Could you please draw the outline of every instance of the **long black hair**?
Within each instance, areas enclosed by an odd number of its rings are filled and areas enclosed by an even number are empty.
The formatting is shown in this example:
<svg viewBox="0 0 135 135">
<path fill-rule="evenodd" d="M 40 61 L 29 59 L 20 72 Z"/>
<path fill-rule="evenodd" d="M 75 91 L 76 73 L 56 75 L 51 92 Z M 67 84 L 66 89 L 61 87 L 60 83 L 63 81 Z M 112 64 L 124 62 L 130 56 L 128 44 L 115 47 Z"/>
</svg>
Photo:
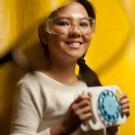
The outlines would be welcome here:
<svg viewBox="0 0 135 135">
<path fill-rule="evenodd" d="M 79 73 L 78 77 L 80 81 L 81 80 L 85 82 L 86 82 L 87 86 L 100 86 L 101 84 L 101 83 L 96 73 L 85 63 L 84 56 L 83 56 L 79 59 L 78 59 L 77 63 L 79 66 Z M 75 0 L 78 2 L 82 5 L 83 5 L 87 12 L 89 17 L 91 17 L 95 19 L 96 21 L 96 15 L 95 10 L 92 4 L 92 3 L 87 0 Z"/>
<path fill-rule="evenodd" d="M 83 56 L 77 60 L 77 64 L 79 65 L 79 70 L 78 79 L 84 81 L 87 85 L 88 87 L 93 86 L 100 86 L 101 84 L 101 83 L 96 73 L 85 63 L 84 56 Z M 91 17 L 96 20 L 96 15 L 95 10 L 92 4 L 92 3 L 87 0 L 72 0 L 79 3 L 85 8 L 87 12 L 89 17 Z M 39 37 L 42 45 L 45 52 L 46 57 L 49 59 L 49 52 L 47 44 L 44 42 L 42 37 L 44 33 L 44 26 L 42 23 L 39 27 Z M 58 9 L 54 11 L 48 16 L 50 17 L 54 16 Z"/>
</svg>

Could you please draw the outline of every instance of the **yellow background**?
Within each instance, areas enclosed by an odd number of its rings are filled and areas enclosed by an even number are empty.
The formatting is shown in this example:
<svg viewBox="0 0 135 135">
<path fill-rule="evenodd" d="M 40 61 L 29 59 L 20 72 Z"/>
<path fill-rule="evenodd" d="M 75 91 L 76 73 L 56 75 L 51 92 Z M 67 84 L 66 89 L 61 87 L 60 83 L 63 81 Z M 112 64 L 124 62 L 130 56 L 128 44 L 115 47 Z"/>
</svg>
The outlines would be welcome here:
<svg viewBox="0 0 135 135">
<path fill-rule="evenodd" d="M 90 48 L 86 57 L 87 62 L 98 74 L 101 80 L 104 85 L 109 85 L 116 84 L 120 86 L 123 91 L 129 96 L 131 107 L 131 114 L 127 122 L 120 127 L 120 135 L 134 135 L 135 133 L 134 123 L 135 119 L 135 86 L 134 82 L 135 70 L 135 23 L 134 19 L 135 15 L 135 0 L 91 0 L 96 8 L 97 19 L 96 26 L 96 31 L 93 38 Z M 64 0 L 4 0 L 0 0 L 0 58 L 10 49 L 17 45 L 24 46 L 30 46 L 27 52 L 29 60 L 31 60 L 35 58 L 34 62 L 40 65 L 40 61 L 42 58 L 41 48 L 38 46 L 37 35 L 36 36 L 37 31 L 36 26 L 41 21 L 43 16 L 46 15 L 53 9 L 64 2 Z M 0 135 L 8 135 L 8 131 L 10 123 L 12 104 L 13 98 L 15 91 L 15 84 L 25 72 L 16 67 L 13 63 L 8 63 L 1 66 L 0 69 Z M 33 52 L 33 43 L 35 46 L 37 52 Z"/>
</svg>

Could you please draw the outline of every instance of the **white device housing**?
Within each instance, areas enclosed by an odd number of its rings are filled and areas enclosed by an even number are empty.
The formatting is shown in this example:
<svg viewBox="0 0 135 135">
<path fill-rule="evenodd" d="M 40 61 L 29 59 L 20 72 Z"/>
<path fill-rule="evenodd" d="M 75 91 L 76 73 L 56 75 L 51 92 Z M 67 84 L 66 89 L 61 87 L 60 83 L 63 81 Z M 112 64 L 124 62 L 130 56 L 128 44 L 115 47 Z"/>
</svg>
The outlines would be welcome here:
<svg viewBox="0 0 135 135">
<path fill-rule="evenodd" d="M 112 126 L 121 124 L 125 122 L 126 121 L 126 117 L 124 115 L 122 118 L 121 113 L 119 115 L 116 123 L 111 124 L 106 120 L 102 116 L 100 113 L 98 105 L 98 100 L 99 96 L 102 92 L 107 90 L 113 92 L 116 96 L 116 92 L 120 93 L 118 94 L 122 94 L 122 93 L 119 87 L 114 85 L 115 86 L 102 86 L 90 87 L 87 89 L 82 91 L 83 94 L 84 93 L 89 94 L 91 95 L 92 109 L 93 115 L 94 117 L 94 121 L 91 119 L 81 125 L 81 129 L 85 131 L 87 131 L 91 129 L 95 130 L 104 129 L 104 128 Z M 77 93 L 78 95 L 81 94 L 81 93 Z M 118 99 L 117 102 L 119 102 Z"/>
</svg>

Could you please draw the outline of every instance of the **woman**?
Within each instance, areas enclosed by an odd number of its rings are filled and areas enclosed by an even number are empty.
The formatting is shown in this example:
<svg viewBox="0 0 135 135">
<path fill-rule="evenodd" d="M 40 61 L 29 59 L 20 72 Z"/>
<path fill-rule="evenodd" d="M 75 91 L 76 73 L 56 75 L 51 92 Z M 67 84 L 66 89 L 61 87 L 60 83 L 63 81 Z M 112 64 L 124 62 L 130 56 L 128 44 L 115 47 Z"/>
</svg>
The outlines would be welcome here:
<svg viewBox="0 0 135 135">
<path fill-rule="evenodd" d="M 39 26 L 39 36 L 43 47 L 45 52 L 45 56 L 48 60 L 47 66 L 41 71 L 35 71 L 34 75 L 30 74 L 25 75 L 18 84 L 19 89 L 17 94 L 16 103 L 14 111 L 13 116 L 11 127 L 11 135 L 67 135 L 71 134 L 78 135 L 103 135 L 103 130 L 96 131 L 90 130 L 86 132 L 81 130 L 80 125 L 89 119 L 93 118 L 92 112 L 90 96 L 82 94 L 75 99 L 75 92 L 81 91 L 85 89 L 89 86 L 97 86 L 101 85 L 101 84 L 96 74 L 85 64 L 84 57 L 87 51 L 94 31 L 95 19 L 95 13 L 94 9 L 91 4 L 86 0 L 77 0 L 69 3 L 59 8 L 53 12 L 51 14 L 43 24 Z M 120 99 L 121 106 L 123 115 L 129 115 L 129 105 L 127 96 L 123 95 Z M 117 126 L 107 128 L 107 134 L 113 135 L 117 134 Z M 78 63 L 80 69 L 78 77 L 75 73 L 75 67 Z"/>
</svg>

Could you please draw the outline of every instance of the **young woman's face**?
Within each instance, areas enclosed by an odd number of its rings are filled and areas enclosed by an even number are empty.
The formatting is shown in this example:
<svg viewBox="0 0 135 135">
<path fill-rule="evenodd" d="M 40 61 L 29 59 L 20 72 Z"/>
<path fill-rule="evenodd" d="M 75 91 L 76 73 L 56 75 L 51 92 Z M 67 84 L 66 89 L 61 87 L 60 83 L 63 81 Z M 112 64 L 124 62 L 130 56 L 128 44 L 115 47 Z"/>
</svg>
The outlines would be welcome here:
<svg viewBox="0 0 135 135">
<path fill-rule="evenodd" d="M 91 35 L 92 31 L 90 22 L 89 22 L 91 18 L 89 18 L 87 13 L 84 7 L 80 4 L 76 2 L 74 2 L 70 4 L 65 6 L 57 11 L 56 15 L 52 18 L 53 21 L 49 24 L 51 28 L 51 32 L 48 33 L 47 40 L 48 47 L 49 51 L 49 55 L 52 61 L 54 59 L 60 60 L 58 62 L 63 60 L 64 61 L 68 61 L 73 60 L 75 61 L 85 54 L 89 46 L 90 41 L 91 39 Z"/>
</svg>

